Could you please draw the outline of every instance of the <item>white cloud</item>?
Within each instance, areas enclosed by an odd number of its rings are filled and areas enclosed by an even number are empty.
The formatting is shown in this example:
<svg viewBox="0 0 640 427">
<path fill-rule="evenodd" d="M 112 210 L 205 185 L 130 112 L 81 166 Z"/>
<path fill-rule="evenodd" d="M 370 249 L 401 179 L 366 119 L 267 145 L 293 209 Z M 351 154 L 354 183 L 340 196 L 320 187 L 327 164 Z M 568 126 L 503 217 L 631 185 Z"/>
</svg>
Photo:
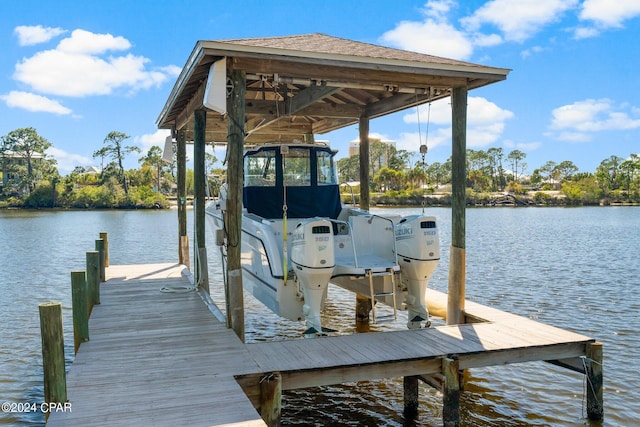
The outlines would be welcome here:
<svg viewBox="0 0 640 427">
<path fill-rule="evenodd" d="M 138 137 L 134 137 L 134 142 L 142 147 L 142 154 L 145 155 L 152 146 L 159 146 L 162 150 L 164 148 L 166 137 L 170 135 L 170 130 L 164 129 L 158 129 L 155 133 L 151 134 L 145 134 Z"/>
<path fill-rule="evenodd" d="M 63 39 L 55 49 L 41 51 L 15 65 L 14 79 L 28 85 L 35 91 L 46 94 L 75 97 L 112 94 L 115 90 L 122 90 L 126 93 L 161 85 L 176 73 L 175 67 L 152 70 L 147 69 L 149 59 L 131 54 L 103 57 L 99 55 L 109 51 L 117 51 L 129 49 L 131 45 L 126 39 L 106 34 L 95 34 L 82 30 L 74 30 L 70 37 Z"/>
<path fill-rule="evenodd" d="M 507 148 L 516 149 L 527 152 L 533 151 L 541 147 L 543 145 L 539 142 L 531 142 L 527 143 L 521 142 L 517 143 L 511 140 L 504 140 L 503 145 Z"/>
<path fill-rule="evenodd" d="M 66 30 L 59 28 L 44 27 L 40 25 L 35 26 L 19 26 L 14 29 L 14 34 L 16 34 L 18 38 L 18 42 L 20 46 L 29 46 L 46 42 L 66 32 Z"/>
<path fill-rule="evenodd" d="M 505 39 L 509 41 L 522 42 L 531 37 L 547 24 L 557 21 L 563 13 L 577 5 L 578 0 L 493 0 L 486 3 L 470 16 L 462 19 L 461 21 L 466 30 L 472 32 L 479 31 L 484 24 L 493 25 L 503 32 Z"/>
<path fill-rule="evenodd" d="M 473 45 L 466 35 L 447 22 L 447 14 L 455 2 L 448 0 L 437 1 L 429 0 L 422 11 L 425 16 L 424 20 L 418 22 L 414 21 L 402 21 L 393 29 L 382 34 L 380 41 L 404 49 L 427 54 L 458 59 L 466 59 L 470 57 L 473 51 Z"/>
<path fill-rule="evenodd" d="M 53 147 L 51 147 L 45 152 L 49 155 L 55 158 L 57 162 L 57 167 L 60 173 L 63 175 L 72 171 L 76 166 L 80 166 L 84 167 L 89 166 L 93 164 L 93 159 L 88 157 L 77 154 L 72 154 L 60 149 Z"/>
<path fill-rule="evenodd" d="M 579 16 L 581 20 L 587 20 L 594 21 L 599 27 L 609 28 L 611 27 L 620 28 L 625 20 L 631 19 L 640 15 L 640 2 L 637 0 L 618 0 L 614 1 L 608 0 L 585 0 L 582 5 L 582 9 Z"/>
<path fill-rule="evenodd" d="M 58 101 L 52 100 L 46 97 L 27 92 L 17 91 L 12 91 L 5 95 L 0 95 L 0 98 L 6 103 L 8 107 L 15 108 L 21 108 L 33 112 L 46 112 L 61 115 L 66 115 L 71 114 L 72 111 L 68 108 L 61 105 Z"/>
<path fill-rule="evenodd" d="M 640 116 L 636 108 L 628 105 L 615 106 L 611 100 L 606 99 L 588 99 L 559 107 L 552 111 L 552 120 L 549 127 L 551 131 L 547 135 L 556 139 L 573 142 L 591 141 L 593 132 L 636 129 L 640 127 Z"/>
<path fill-rule="evenodd" d="M 467 147 L 484 147 L 498 140 L 504 131 L 506 121 L 515 116 L 512 112 L 501 108 L 484 98 L 480 97 L 469 97 L 467 112 Z M 419 110 L 405 115 L 403 119 L 405 123 L 419 123 L 425 140 L 428 136 L 428 144 L 429 148 L 442 144 L 451 142 L 451 114 L 450 99 L 445 99 L 432 102 L 430 112 L 428 105 L 421 105 Z M 403 139 L 418 139 L 408 134 Z M 434 130 L 433 126 L 441 126 Z M 427 126 L 429 128 L 427 136 Z"/>
</svg>

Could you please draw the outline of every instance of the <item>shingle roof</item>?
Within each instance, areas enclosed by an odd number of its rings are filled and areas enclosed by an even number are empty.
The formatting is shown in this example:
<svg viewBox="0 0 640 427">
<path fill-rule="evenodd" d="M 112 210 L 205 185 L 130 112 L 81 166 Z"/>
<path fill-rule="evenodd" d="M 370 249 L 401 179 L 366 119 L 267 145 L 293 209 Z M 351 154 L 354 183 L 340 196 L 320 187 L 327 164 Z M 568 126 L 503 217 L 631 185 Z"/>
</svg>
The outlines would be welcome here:
<svg viewBox="0 0 640 427">
<path fill-rule="evenodd" d="M 335 55 L 346 55 L 367 58 L 372 58 L 398 60 L 420 63 L 459 65 L 477 65 L 471 63 L 420 53 L 386 47 L 327 35 L 320 33 L 276 37 L 219 40 L 218 42 L 248 46 L 290 50 L 299 52 L 320 53 Z"/>
</svg>

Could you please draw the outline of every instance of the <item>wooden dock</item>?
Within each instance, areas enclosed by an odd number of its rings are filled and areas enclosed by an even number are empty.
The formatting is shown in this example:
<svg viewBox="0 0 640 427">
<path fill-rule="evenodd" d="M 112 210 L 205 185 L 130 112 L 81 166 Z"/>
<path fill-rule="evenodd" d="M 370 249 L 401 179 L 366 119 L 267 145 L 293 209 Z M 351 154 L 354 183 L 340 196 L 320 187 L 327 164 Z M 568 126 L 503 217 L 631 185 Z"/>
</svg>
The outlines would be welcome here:
<svg viewBox="0 0 640 427">
<path fill-rule="evenodd" d="M 469 368 L 540 360 L 549 361 L 584 373 L 584 359 L 592 356 L 594 339 L 466 301 L 466 319 L 475 323 L 426 329 L 348 335 L 311 339 L 245 344 L 214 315 L 216 308 L 203 302 L 200 292 L 179 292 L 190 285 L 185 266 L 177 264 L 148 264 L 142 265 L 110 266 L 107 270 L 107 281 L 101 284 L 101 304 L 94 307 L 89 324 L 90 340 L 81 345 L 67 377 L 67 396 L 72 408 L 71 412 L 51 413 L 48 426 L 119 426 L 130 425 L 249 426 L 266 425 L 259 412 L 265 401 L 261 393 L 261 382 L 276 372 L 281 390 L 393 377 L 420 378 L 435 386 L 446 387 L 446 367 L 450 361 L 455 370 Z M 446 295 L 430 290 L 429 298 L 437 307 Z"/>
</svg>

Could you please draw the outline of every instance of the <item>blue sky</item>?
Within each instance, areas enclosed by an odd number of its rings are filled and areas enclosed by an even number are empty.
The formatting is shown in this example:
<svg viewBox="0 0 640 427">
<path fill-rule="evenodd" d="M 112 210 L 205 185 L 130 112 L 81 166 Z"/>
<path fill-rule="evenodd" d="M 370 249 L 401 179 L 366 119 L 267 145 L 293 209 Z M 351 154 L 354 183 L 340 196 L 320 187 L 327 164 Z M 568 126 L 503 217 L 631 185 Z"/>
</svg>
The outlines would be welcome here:
<svg viewBox="0 0 640 427">
<path fill-rule="evenodd" d="M 197 41 L 318 33 L 473 62 L 512 70 L 506 81 L 469 92 L 467 146 L 472 149 L 503 148 L 507 154 L 516 148 L 526 153 L 527 173 L 548 161 L 572 160 L 582 171 L 594 171 L 599 163 L 613 154 L 625 158 L 640 149 L 640 0 L 492 0 L 488 1 L 422 0 L 317 1 L 296 0 L 218 1 L 82 0 L 0 0 L 0 137 L 17 128 L 33 127 L 54 145 L 50 153 L 56 158 L 62 175 L 76 167 L 99 163 L 91 157 L 112 129 L 132 136 L 127 142 L 146 150 L 153 145 L 163 146 L 167 132 L 156 129 L 156 120 L 181 69 Z M 371 121 L 371 134 L 397 142 L 397 147 L 417 152 L 421 142 L 428 144 L 427 162 L 444 161 L 450 156 L 450 107 L 447 101 L 432 103 L 428 128 L 426 107 L 417 115 L 415 108 Z M 355 126 L 316 137 L 327 140 L 345 157 L 349 142 L 359 137 Z M 132 157 L 125 167 L 138 167 L 137 159 Z"/>
</svg>

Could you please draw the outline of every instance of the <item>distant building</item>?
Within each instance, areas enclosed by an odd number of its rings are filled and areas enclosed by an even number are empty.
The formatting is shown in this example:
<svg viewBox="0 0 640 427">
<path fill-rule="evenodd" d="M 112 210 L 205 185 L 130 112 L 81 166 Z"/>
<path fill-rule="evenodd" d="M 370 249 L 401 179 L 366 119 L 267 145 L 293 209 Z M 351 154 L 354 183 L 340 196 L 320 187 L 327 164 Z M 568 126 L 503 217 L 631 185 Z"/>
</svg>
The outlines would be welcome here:
<svg viewBox="0 0 640 427">
<path fill-rule="evenodd" d="M 360 143 L 359 139 L 355 139 L 357 140 L 352 140 L 349 144 L 349 149 L 348 153 L 349 157 L 356 155 L 359 155 L 359 147 Z M 370 135 L 370 141 L 374 140 L 378 140 L 381 142 L 396 148 L 396 141 L 390 140 L 384 140 L 379 138 L 371 137 Z M 388 160 L 384 153 L 379 160 L 378 158 L 378 164 L 382 166 L 387 166 Z"/>
<path fill-rule="evenodd" d="M 18 176 L 14 173 L 17 167 L 26 167 L 27 163 L 27 159 L 23 156 L 13 151 L 7 150 L 0 155 L 0 188 L 6 188 L 14 184 Z M 34 153 L 31 158 L 33 163 L 40 161 L 44 157 L 38 153 Z"/>
</svg>

